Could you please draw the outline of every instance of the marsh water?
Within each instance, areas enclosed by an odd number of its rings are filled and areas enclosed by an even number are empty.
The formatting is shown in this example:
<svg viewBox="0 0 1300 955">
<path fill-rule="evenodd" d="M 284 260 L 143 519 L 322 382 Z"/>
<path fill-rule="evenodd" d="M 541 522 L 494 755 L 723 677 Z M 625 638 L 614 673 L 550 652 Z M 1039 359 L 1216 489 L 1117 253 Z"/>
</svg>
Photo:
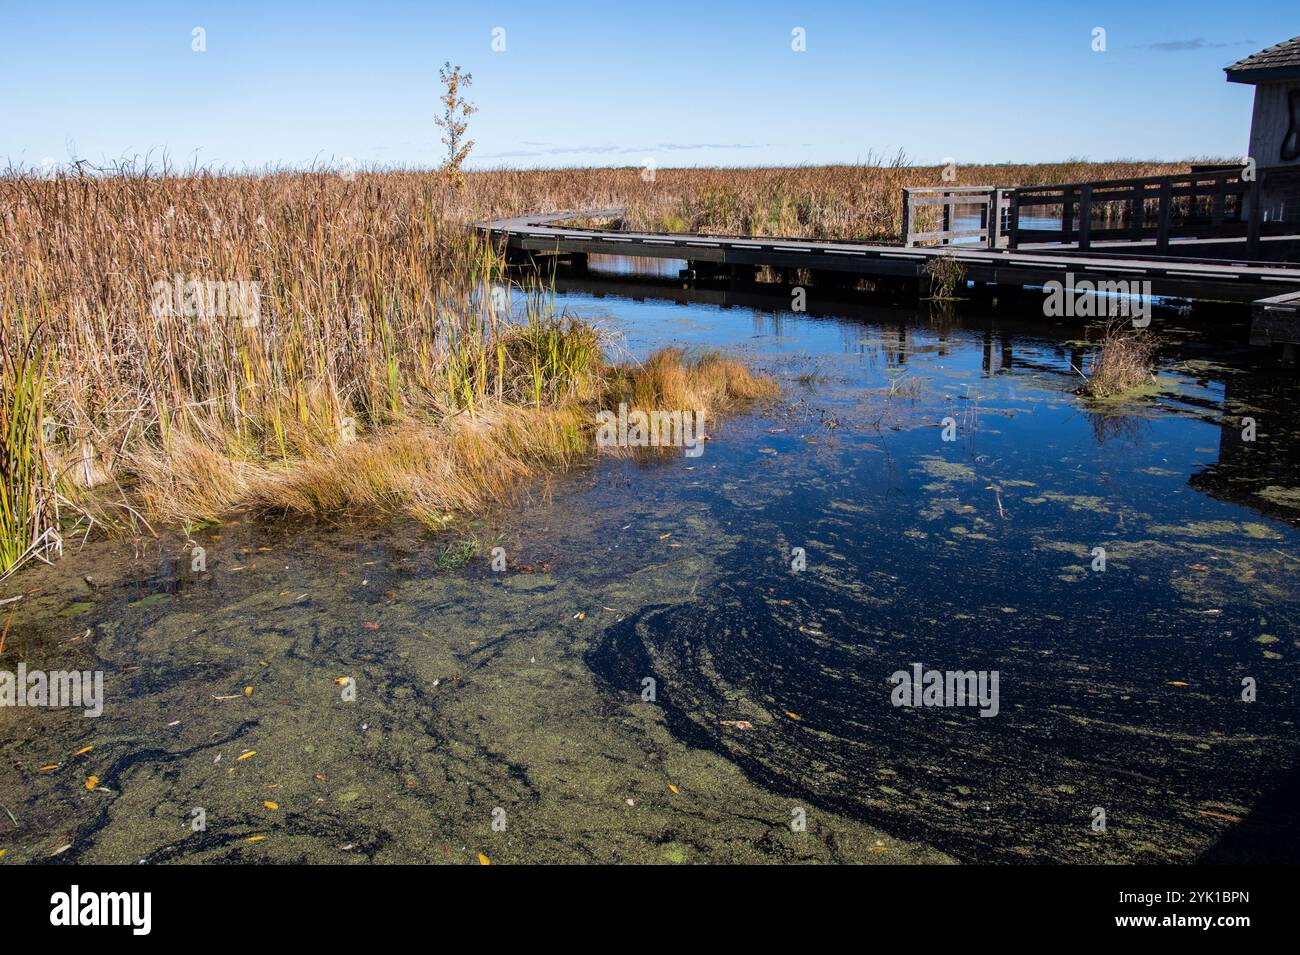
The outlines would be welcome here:
<svg viewBox="0 0 1300 955">
<path fill-rule="evenodd" d="M 607 458 L 529 489 L 514 508 L 434 534 L 404 520 L 344 520 L 329 527 L 235 517 L 191 535 L 206 551 L 206 570 L 191 571 L 190 543 L 174 532 L 140 542 L 68 542 L 65 560 L 6 580 L 4 668 L 103 670 L 106 700 L 97 719 L 66 709 L 0 708 L 0 863 L 35 862 L 1167 862 L 1296 860 L 1300 558 L 1296 373 L 1246 345 L 1242 325 L 1161 308 L 1151 324 L 1163 337 L 1157 389 L 1132 402 L 1090 406 L 1075 393 L 1097 329 L 1045 322 L 1035 303 L 943 313 L 810 294 L 807 313 L 782 309 L 791 298 L 680 284 L 673 266 L 608 261 L 586 276 L 559 279 L 556 305 L 604 325 L 622 357 L 636 358 L 666 344 L 733 352 L 781 380 L 783 398 L 710 423 L 703 456 L 667 455 L 651 462 Z M 894 706 L 891 675 L 912 668 L 998 673 L 997 715 L 969 706 Z M 471 538 L 479 549 L 466 563 L 447 557 Z M 504 548 L 507 570 L 491 569 L 493 547 Z M 1243 416 L 1257 421 L 1255 441 L 1243 440 Z"/>
</svg>

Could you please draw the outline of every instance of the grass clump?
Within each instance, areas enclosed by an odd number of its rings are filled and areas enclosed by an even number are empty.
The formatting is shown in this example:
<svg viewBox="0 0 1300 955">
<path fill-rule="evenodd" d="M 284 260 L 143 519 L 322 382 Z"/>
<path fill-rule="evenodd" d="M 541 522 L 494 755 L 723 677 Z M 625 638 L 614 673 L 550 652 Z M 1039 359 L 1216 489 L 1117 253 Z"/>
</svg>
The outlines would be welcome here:
<svg viewBox="0 0 1300 955">
<path fill-rule="evenodd" d="M 654 354 L 642 365 L 606 366 L 599 350 L 561 388 L 561 378 L 549 377 L 551 397 L 541 403 L 490 394 L 476 404 L 474 412 L 449 404 L 439 413 L 413 417 L 348 443 L 338 444 L 289 462 L 233 460 L 213 461 L 211 448 L 198 444 L 174 445 L 174 454 L 145 474 L 145 484 L 156 496 L 151 509 L 175 516 L 200 512 L 219 513 L 237 506 L 250 506 L 261 511 L 316 516 L 340 512 L 377 511 L 406 514 L 437 530 L 445 526 L 454 514 L 479 513 L 492 505 L 510 501 L 521 486 L 540 476 L 590 460 L 595 451 L 597 411 L 626 401 L 644 409 L 700 409 L 710 418 L 747 401 L 777 394 L 777 384 L 766 376 L 755 375 L 738 362 L 712 353 L 693 360 L 675 348 Z M 530 395 L 538 378 L 531 361 L 514 363 L 518 378 L 503 378 L 503 396 Z M 587 325 L 566 322 L 567 334 L 585 342 L 594 334 Z M 175 473 L 209 475 L 197 484 L 177 484 Z"/>
<path fill-rule="evenodd" d="M 955 298 L 954 293 L 965 277 L 965 267 L 948 252 L 928 258 L 924 271 L 930 283 L 930 298 L 937 301 L 949 301 Z"/>
<path fill-rule="evenodd" d="M 1111 323 L 1107 328 L 1099 348 L 1095 352 L 1081 392 L 1090 398 L 1103 399 L 1122 397 L 1145 389 L 1155 381 L 1153 369 L 1159 342 L 1155 335 L 1145 330 L 1135 330 L 1122 323 Z"/>
<path fill-rule="evenodd" d="M 478 541 L 473 539 L 459 539 L 450 542 L 445 546 L 435 562 L 438 570 L 452 570 L 465 565 L 479 552 L 480 546 Z"/>
</svg>

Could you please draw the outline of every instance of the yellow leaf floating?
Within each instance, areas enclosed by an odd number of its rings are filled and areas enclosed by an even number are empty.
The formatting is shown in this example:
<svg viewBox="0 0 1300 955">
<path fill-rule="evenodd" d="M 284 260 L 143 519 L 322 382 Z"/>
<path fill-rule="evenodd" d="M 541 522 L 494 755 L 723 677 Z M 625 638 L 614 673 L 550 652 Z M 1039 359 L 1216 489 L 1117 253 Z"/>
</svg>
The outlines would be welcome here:
<svg viewBox="0 0 1300 955">
<path fill-rule="evenodd" d="M 801 717 L 797 714 L 790 711 L 784 711 L 787 716 L 792 719 L 797 721 L 801 721 Z"/>
<path fill-rule="evenodd" d="M 43 772 L 51 771 L 59 768 L 59 764 L 48 764 L 39 768 L 38 771 Z"/>
<path fill-rule="evenodd" d="M 673 784 L 669 784 L 668 788 L 669 788 L 672 793 L 677 794 L 680 792 L 679 788 Z"/>
<path fill-rule="evenodd" d="M 268 800 L 263 802 L 263 805 L 266 809 L 274 811 L 279 809 L 279 804 L 273 801 Z"/>
<path fill-rule="evenodd" d="M 255 750 L 250 750 L 237 757 L 237 761 L 242 761 L 252 757 L 257 754 Z"/>
<path fill-rule="evenodd" d="M 243 691 L 245 696 L 251 696 L 253 693 L 253 686 L 246 686 Z"/>
<path fill-rule="evenodd" d="M 245 840 L 247 842 L 258 842 L 263 840 L 267 837 L 264 835 L 259 835 L 250 837 Z"/>
<path fill-rule="evenodd" d="M 7 854 L 8 849 L 0 849 L 0 857 L 2 857 L 6 854 Z"/>
<path fill-rule="evenodd" d="M 478 860 L 480 865 L 490 865 L 491 863 L 488 857 L 484 854 L 480 852 L 478 855 Z"/>
<path fill-rule="evenodd" d="M 74 756 L 80 756 L 85 754 L 89 752 L 94 749 L 94 744 L 85 747 L 75 753 Z"/>
<path fill-rule="evenodd" d="M 85 783 L 85 788 L 89 791 L 93 790 L 98 785 L 99 777 L 95 775 L 90 775 Z"/>
<path fill-rule="evenodd" d="M 349 682 L 350 678 L 345 676 L 339 676 L 341 677 L 336 677 L 334 681 L 336 685 L 344 685 Z"/>
<path fill-rule="evenodd" d="M 1166 685 L 1177 686 L 1188 686 L 1189 684 L 1185 682 L 1179 681 L 1171 681 Z"/>
</svg>

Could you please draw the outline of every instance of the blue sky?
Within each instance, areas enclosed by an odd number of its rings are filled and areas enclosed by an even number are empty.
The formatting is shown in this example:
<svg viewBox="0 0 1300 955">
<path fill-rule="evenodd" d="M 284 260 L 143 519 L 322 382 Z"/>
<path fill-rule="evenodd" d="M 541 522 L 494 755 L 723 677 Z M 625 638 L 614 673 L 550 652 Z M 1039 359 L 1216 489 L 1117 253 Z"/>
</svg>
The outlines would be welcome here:
<svg viewBox="0 0 1300 955">
<path fill-rule="evenodd" d="M 438 65 L 449 59 L 472 71 L 474 166 L 659 165 L 735 165 L 852 162 L 903 149 L 914 162 L 1033 161 L 1242 155 L 1248 139 L 1251 89 L 1223 81 L 1223 65 L 1300 32 L 1296 2 L 1147 2 L 873 2 L 573 2 L 318 2 L 20 3 L 4 0 L 0 26 L 0 160 L 33 166 L 80 157 L 95 162 L 166 151 L 173 163 L 241 168 L 352 160 L 359 164 L 434 166 L 442 150 L 435 125 Z M 1092 51 L 1093 28 L 1106 29 L 1106 52 Z M 807 51 L 791 50 L 791 30 L 805 30 Z M 192 51 L 193 28 L 205 30 L 206 52 Z M 491 49 L 496 27 L 504 28 L 505 51 Z"/>
</svg>

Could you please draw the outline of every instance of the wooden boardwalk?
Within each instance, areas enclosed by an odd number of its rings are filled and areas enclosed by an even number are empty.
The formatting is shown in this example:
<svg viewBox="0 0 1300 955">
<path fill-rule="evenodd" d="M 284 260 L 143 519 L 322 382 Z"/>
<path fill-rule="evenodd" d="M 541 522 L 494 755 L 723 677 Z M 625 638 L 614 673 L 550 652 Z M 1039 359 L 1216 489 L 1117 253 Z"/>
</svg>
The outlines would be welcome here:
<svg viewBox="0 0 1300 955">
<path fill-rule="evenodd" d="M 575 211 L 501 219 L 480 228 L 503 240 L 509 250 L 517 254 L 566 256 L 580 260 L 592 254 L 685 260 L 692 269 L 743 278 L 762 266 L 873 278 L 921 279 L 930 260 L 948 256 L 963 266 L 966 279 L 985 284 L 1024 287 L 1059 281 L 1071 288 L 1074 281 L 1136 283 L 1150 282 L 1150 291 L 1154 296 L 1249 303 L 1300 291 L 1300 263 L 1294 264 L 1069 252 L 1065 251 L 990 249 L 978 246 L 912 247 L 796 239 L 631 232 L 570 228 L 558 223 L 580 217 L 609 217 L 622 210 Z"/>
</svg>

